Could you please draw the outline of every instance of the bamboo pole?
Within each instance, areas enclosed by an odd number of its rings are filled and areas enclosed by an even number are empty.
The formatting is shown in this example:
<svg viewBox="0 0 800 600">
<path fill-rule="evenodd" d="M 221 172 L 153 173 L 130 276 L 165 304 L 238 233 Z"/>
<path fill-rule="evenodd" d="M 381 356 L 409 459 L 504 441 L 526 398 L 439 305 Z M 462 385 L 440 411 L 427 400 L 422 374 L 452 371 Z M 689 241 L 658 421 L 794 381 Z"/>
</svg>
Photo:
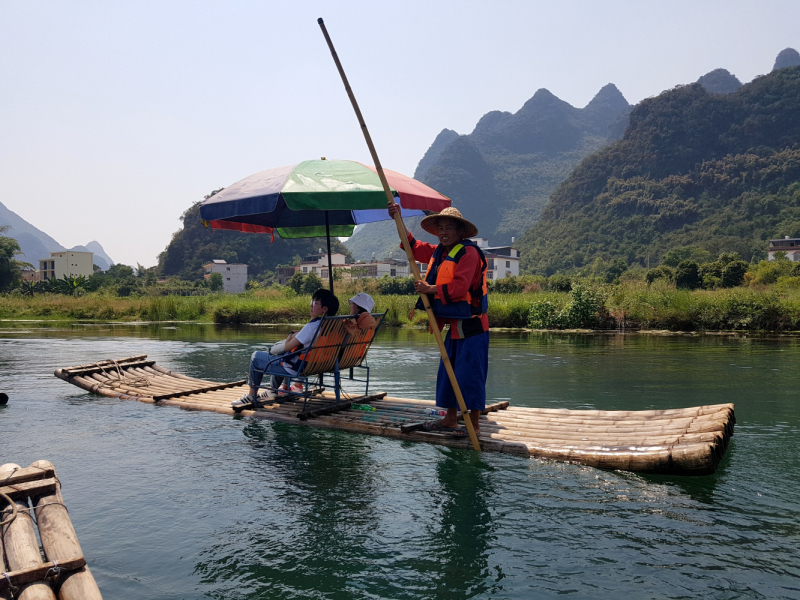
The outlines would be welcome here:
<svg viewBox="0 0 800 600">
<path fill-rule="evenodd" d="M 0 573 L 8 572 L 9 568 L 7 566 L 5 558 L 5 553 L 3 547 L 2 539 L 0 537 Z M 0 600 L 11 600 L 11 595 L 10 589 L 6 589 L 0 588 Z M 0 510 L 0 519 L 4 518 L 4 513 Z"/>
<path fill-rule="evenodd" d="M 28 509 L 27 496 L 23 499 L 14 500 L 18 509 L 15 519 L 1 528 L 0 541 L 4 547 L 9 570 L 14 571 L 41 566 L 43 562 L 40 552 L 33 521 Z M 14 596 L 19 600 L 56 600 L 56 596 L 47 582 L 43 580 L 39 580 L 19 586 L 14 592 Z M 4 478 L 20 466 L 11 463 L 0 466 L 0 479 Z"/>
<path fill-rule="evenodd" d="M 340 75 L 360 125 L 386 195 L 388 205 L 392 205 L 394 201 L 389 185 L 361 112 L 322 18 L 318 18 L 318 22 Z M 481 448 L 470 418 L 457 380 L 445 348 L 441 333 L 437 326 L 437 322 L 426 294 L 420 294 L 429 322 L 441 354 L 442 361 L 451 383 L 473 447 L 476 451 L 480 452 Z M 399 214 L 394 214 L 394 219 L 401 242 L 408 258 L 415 281 L 421 281 L 421 277 L 406 234 L 405 227 Z"/>
<path fill-rule="evenodd" d="M 43 548 L 48 560 L 60 562 L 83 554 L 60 491 L 60 485 L 57 480 L 55 491 L 40 496 L 35 503 L 35 511 Z M 103 600 L 100 591 L 87 565 L 85 565 L 76 570 L 63 576 L 59 594 L 59 600 Z M 34 463 L 30 466 L 44 469 L 53 469 L 53 465 L 48 461 L 42 460 Z"/>
</svg>

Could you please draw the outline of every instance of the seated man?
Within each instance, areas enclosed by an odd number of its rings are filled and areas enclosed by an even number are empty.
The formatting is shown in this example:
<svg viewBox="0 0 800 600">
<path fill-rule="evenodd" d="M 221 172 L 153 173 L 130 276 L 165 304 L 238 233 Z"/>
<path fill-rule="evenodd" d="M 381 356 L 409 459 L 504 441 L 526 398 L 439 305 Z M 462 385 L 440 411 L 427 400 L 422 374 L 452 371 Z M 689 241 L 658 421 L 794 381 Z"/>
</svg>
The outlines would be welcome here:
<svg viewBox="0 0 800 600">
<path fill-rule="evenodd" d="M 285 375 L 272 375 L 271 384 L 272 389 L 278 389 L 285 378 L 295 376 L 302 360 L 298 355 L 279 360 L 271 348 L 270 352 L 258 351 L 252 353 L 249 374 L 250 390 L 241 398 L 231 403 L 234 408 L 244 407 L 250 404 L 255 404 L 259 397 L 267 399 L 274 397 L 272 391 L 268 390 L 259 396 L 258 391 L 265 370 L 270 362 L 272 371 L 281 370 Z M 339 307 L 339 301 L 333 293 L 325 289 L 318 289 L 312 296 L 310 311 L 311 320 L 297 334 L 290 334 L 283 342 L 281 353 L 286 354 L 308 346 L 312 342 L 319 327 L 319 322 L 323 316 L 335 316 Z M 279 346 L 280 342 L 272 348 Z"/>
</svg>

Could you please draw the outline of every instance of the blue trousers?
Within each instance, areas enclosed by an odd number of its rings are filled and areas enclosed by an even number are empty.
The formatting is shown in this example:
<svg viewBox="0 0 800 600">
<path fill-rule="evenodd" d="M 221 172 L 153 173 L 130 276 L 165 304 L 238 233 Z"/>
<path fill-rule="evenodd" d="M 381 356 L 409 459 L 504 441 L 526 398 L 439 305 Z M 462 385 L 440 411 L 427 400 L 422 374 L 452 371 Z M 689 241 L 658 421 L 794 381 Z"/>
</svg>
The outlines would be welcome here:
<svg viewBox="0 0 800 600">
<path fill-rule="evenodd" d="M 486 396 L 486 383 L 488 371 L 489 332 L 482 333 L 465 339 L 452 339 L 448 334 L 444 341 L 445 347 L 468 410 L 485 410 Z M 436 393 L 436 406 L 443 408 L 458 408 L 456 397 L 443 363 L 440 361 L 437 378 Z"/>
<path fill-rule="evenodd" d="M 259 388 L 266 368 L 269 367 L 272 372 L 271 379 L 271 387 L 277 389 L 282 383 L 285 378 L 293 376 L 281 364 L 281 355 L 274 356 L 264 351 L 254 351 L 251 357 L 249 372 L 250 385 L 256 389 Z M 286 375 L 278 375 L 273 373 L 280 371 Z"/>
</svg>

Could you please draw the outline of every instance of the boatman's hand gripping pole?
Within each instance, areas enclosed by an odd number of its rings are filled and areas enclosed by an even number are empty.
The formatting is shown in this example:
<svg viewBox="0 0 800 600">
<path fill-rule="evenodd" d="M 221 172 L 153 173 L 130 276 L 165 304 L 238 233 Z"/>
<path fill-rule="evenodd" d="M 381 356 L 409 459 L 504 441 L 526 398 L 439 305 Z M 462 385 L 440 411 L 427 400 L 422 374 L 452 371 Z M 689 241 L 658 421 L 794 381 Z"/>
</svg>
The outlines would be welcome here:
<svg viewBox="0 0 800 600">
<path fill-rule="evenodd" d="M 443 363 L 451 383 L 473 447 L 476 451 L 480 451 L 480 446 L 465 404 L 464 399 L 445 348 L 441 333 L 439 329 L 427 295 L 423 293 L 420 296 L 424 305 L 430 325 L 440 351 Z M 387 197 L 387 204 L 394 204 L 394 199 L 366 125 L 332 42 L 324 24 L 323 19 L 319 17 L 318 21 L 355 112 L 369 149 L 382 185 Z M 401 216 L 396 212 L 393 217 L 397 226 L 397 230 L 408 259 L 415 281 L 422 279 L 412 252 Z"/>
</svg>

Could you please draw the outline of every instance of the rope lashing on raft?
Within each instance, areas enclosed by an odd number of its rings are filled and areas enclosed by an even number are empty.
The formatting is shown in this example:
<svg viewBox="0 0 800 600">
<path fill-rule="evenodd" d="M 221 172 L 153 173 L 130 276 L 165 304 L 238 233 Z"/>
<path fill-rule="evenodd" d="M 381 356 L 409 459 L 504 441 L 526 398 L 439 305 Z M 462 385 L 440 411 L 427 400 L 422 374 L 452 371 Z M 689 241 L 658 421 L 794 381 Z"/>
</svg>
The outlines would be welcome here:
<svg viewBox="0 0 800 600">
<path fill-rule="evenodd" d="M 62 567 L 58 567 L 58 560 L 53 560 L 53 567 L 49 568 L 47 572 L 45 573 L 44 578 L 55 577 L 59 576 L 61 573 L 67 570 Z"/>
<path fill-rule="evenodd" d="M 7 502 L 11 509 L 10 517 L 1 519 L 0 522 L 0 535 L 2 532 L 2 528 L 11 523 L 16 518 L 18 510 L 17 504 L 8 496 L 0 491 L 0 497 Z M 10 471 L 8 475 L 2 483 L 0 483 L 0 486 L 4 486 L 18 469 L 17 466 Z M 6 514 L 7 509 L 4 508 L 1 514 Z"/>
<path fill-rule="evenodd" d="M 8 496 L 4 493 L 0 492 L 0 498 L 6 501 L 11 509 L 10 516 L 0 520 L 0 534 L 3 534 L 3 528 L 12 523 L 20 510 L 28 512 L 33 520 L 36 521 L 35 510 L 42 510 L 48 506 L 61 505 L 68 514 L 69 510 L 63 502 L 53 502 L 37 507 L 21 507 Z M 3 482 L 0 482 L 0 487 L 4 486 L 11 478 L 18 468 L 13 468 Z M 44 479 L 46 471 L 38 467 L 32 467 L 42 471 L 42 479 Z M 4 508 L 0 513 L 1 516 L 7 514 L 8 508 Z M 60 488 L 60 482 L 56 474 L 53 477 Z"/>
<path fill-rule="evenodd" d="M 11 591 L 12 597 L 16 597 L 16 593 L 20 589 L 12 584 L 10 576 L 8 572 L 3 572 L 2 575 L 7 581 L 8 585 L 8 589 Z"/>
<path fill-rule="evenodd" d="M 150 384 L 150 380 L 147 376 L 137 375 L 132 375 L 125 371 L 124 375 L 118 360 L 106 359 L 99 361 L 93 364 L 111 381 L 107 386 L 113 389 L 121 387 L 123 384 L 132 387 L 148 387 Z M 112 374 L 115 368 L 118 379 L 113 381 L 109 375 L 108 368 Z"/>
<path fill-rule="evenodd" d="M 1 492 L 0 493 L 0 497 L 8 503 L 11 509 L 10 516 L 1 520 L 0 521 L 0 529 L 9 525 L 16 517 L 18 512 L 18 508 L 16 503 L 7 495 Z M 8 509 L 3 509 L 2 513 L 0 513 L 5 515 Z"/>
</svg>

